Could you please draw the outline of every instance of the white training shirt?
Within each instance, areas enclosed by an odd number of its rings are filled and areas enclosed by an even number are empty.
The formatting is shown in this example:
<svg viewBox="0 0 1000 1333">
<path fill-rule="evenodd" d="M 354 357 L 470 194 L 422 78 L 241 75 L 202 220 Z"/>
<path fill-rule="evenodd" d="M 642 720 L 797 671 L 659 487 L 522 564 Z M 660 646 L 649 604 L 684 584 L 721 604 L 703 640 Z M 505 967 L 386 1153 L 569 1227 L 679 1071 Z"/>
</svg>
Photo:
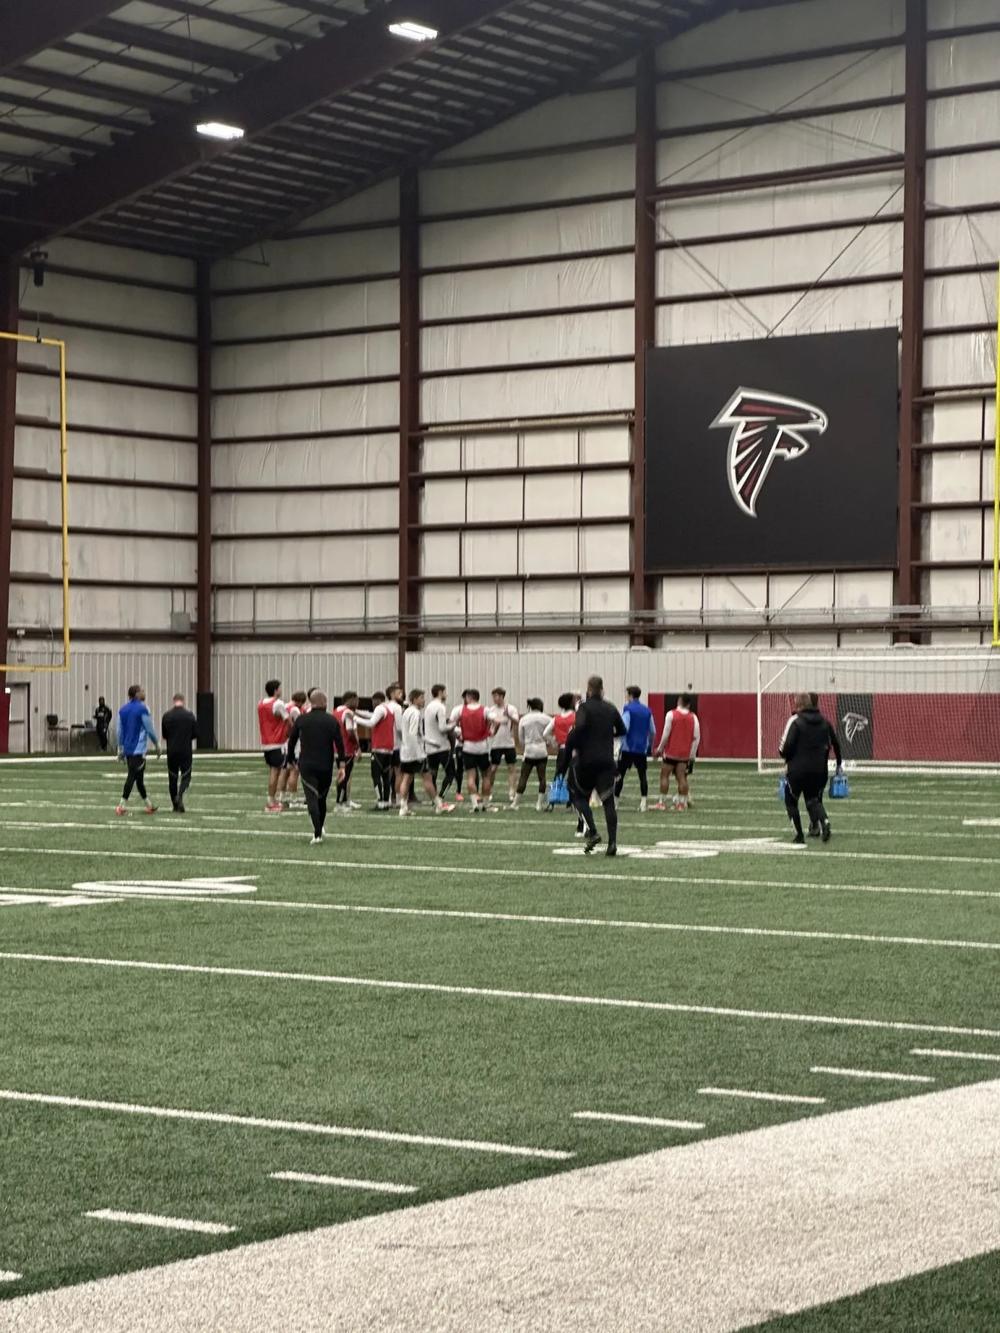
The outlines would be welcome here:
<svg viewBox="0 0 1000 1333">
<path fill-rule="evenodd" d="M 445 703 L 439 698 L 431 700 L 424 711 L 424 731 L 427 754 L 450 750 L 450 725 Z"/>
<path fill-rule="evenodd" d="M 514 749 L 514 727 L 518 725 L 519 717 L 517 709 L 512 704 L 505 704 L 501 706 L 490 706 L 487 710 L 487 718 L 496 728 L 491 743 L 492 749 Z"/>
<path fill-rule="evenodd" d="M 423 727 L 423 711 L 411 703 L 401 715 L 400 758 L 402 763 L 419 762 L 425 758 L 425 751 Z"/>
<path fill-rule="evenodd" d="M 524 715 L 519 721 L 518 732 L 522 744 L 524 759 L 544 759 L 549 755 L 546 737 L 552 724 L 552 718 L 543 712 L 533 711 Z"/>
</svg>

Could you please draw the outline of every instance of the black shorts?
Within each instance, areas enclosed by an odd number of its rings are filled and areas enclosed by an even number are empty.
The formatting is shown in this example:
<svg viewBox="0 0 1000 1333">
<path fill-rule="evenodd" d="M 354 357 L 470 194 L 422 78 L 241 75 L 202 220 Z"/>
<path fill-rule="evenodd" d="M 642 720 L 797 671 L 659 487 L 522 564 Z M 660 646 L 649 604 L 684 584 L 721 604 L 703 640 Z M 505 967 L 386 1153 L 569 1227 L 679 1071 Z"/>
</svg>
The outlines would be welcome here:
<svg viewBox="0 0 1000 1333">
<path fill-rule="evenodd" d="M 663 767 L 668 768 L 675 772 L 683 766 L 686 772 L 690 761 L 689 759 L 679 758 L 675 758 L 664 756 L 662 760 Z"/>
<path fill-rule="evenodd" d="M 268 767 L 275 769 L 281 769 L 286 765 L 287 756 L 284 749 L 276 748 L 264 750 L 263 754 L 264 760 Z"/>
<path fill-rule="evenodd" d="M 425 771 L 427 765 L 426 760 L 418 759 L 419 760 L 407 761 L 402 762 L 400 766 L 403 773 L 409 775 L 416 775 Z"/>
<path fill-rule="evenodd" d="M 465 772 L 474 771 L 484 775 L 488 770 L 490 766 L 490 756 L 486 754 L 471 753 L 465 750 L 463 760 Z"/>
<path fill-rule="evenodd" d="M 430 753 L 427 758 L 427 767 L 432 773 L 436 775 L 442 767 L 446 768 L 451 758 L 451 750 L 442 750 Z"/>
<path fill-rule="evenodd" d="M 491 750 L 489 758 L 491 766 L 498 767 L 503 763 L 509 765 L 515 765 L 517 761 L 516 749 L 513 747 L 504 747 Z"/>
<path fill-rule="evenodd" d="M 401 752 L 397 749 L 393 749 L 391 756 L 391 763 L 393 768 L 399 768 L 401 763 Z"/>
<path fill-rule="evenodd" d="M 286 752 L 284 759 L 283 767 L 287 769 L 293 769 L 298 770 L 299 765 L 297 760 L 292 760 Z"/>
<path fill-rule="evenodd" d="M 593 765 L 581 763 L 577 761 L 570 765 L 570 786 L 579 794 L 587 799 L 595 791 L 603 801 L 613 794 L 617 777 L 616 769 L 613 763 Z"/>
</svg>

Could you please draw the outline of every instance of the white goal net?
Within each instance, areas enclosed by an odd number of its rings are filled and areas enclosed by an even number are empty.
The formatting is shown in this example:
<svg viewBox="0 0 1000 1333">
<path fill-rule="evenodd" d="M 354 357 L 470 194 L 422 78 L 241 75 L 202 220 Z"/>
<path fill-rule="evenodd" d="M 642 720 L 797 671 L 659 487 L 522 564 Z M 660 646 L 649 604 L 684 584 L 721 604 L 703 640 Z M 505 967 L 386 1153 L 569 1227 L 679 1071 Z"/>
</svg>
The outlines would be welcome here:
<svg viewBox="0 0 1000 1333">
<path fill-rule="evenodd" d="M 847 768 L 912 770 L 917 767 L 969 772 L 1000 766 L 1000 649 L 941 652 L 902 649 L 880 654 L 786 655 L 772 654 L 759 658 L 757 704 L 758 770 L 765 773 L 783 766 L 777 751 L 786 722 L 794 710 L 794 697 L 802 691 L 818 695 L 818 707 L 836 728 Z"/>
</svg>

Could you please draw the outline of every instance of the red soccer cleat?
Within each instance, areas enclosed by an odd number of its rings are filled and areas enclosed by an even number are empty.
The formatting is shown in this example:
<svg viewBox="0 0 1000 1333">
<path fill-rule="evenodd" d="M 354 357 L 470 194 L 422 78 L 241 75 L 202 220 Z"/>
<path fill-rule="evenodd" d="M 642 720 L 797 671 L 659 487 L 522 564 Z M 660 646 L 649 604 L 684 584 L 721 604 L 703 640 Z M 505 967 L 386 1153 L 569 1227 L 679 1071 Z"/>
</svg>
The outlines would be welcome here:
<svg viewBox="0 0 1000 1333">
<path fill-rule="evenodd" d="M 145 806 L 143 812 L 147 815 L 154 815 L 157 811 L 158 808 L 154 806 Z"/>
<path fill-rule="evenodd" d="M 119 804 L 114 811 L 117 816 L 127 816 L 129 812 L 127 808 L 124 804 Z"/>
</svg>

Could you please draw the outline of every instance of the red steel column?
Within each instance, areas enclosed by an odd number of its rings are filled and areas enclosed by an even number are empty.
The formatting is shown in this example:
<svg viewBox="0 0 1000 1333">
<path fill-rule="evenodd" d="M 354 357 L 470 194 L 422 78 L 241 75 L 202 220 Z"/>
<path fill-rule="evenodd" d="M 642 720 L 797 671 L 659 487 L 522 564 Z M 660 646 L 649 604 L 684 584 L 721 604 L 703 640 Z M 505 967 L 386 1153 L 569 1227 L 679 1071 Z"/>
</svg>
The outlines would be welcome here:
<svg viewBox="0 0 1000 1333">
<path fill-rule="evenodd" d="M 656 245 L 655 204 L 651 198 L 656 185 L 656 161 L 657 95 L 655 51 L 649 46 L 638 57 L 636 86 L 635 313 L 635 394 L 633 440 L 632 511 L 632 584 L 631 597 L 635 642 L 641 643 L 650 639 L 637 614 L 650 609 L 654 603 L 645 564 L 646 523 L 646 349 L 655 344 Z"/>
<path fill-rule="evenodd" d="M 400 277 L 399 464 L 399 612 L 397 677 L 405 679 L 405 654 L 419 648 L 419 637 L 413 629 L 419 610 L 418 584 L 414 581 L 419 573 L 419 483 L 416 476 L 420 469 L 420 444 L 417 433 L 420 423 L 420 260 L 419 177 L 415 170 L 408 170 L 400 177 Z"/>
<path fill-rule="evenodd" d="M 903 254 L 903 279 L 899 437 L 899 518 L 897 603 L 917 606 L 921 600 L 920 575 L 915 563 L 920 557 L 920 512 L 913 507 L 920 498 L 919 453 L 912 447 L 922 438 L 922 409 L 918 401 L 923 389 L 927 112 L 927 0 L 907 0 L 906 48 Z"/>
<path fill-rule="evenodd" d="M 10 582 L 13 506 L 17 373 L 17 344 L 0 339 L 0 661 L 8 661 Z M 0 329 L 7 332 L 18 332 L 20 270 L 16 259 L 8 258 L 0 262 Z M 8 750 L 8 698 L 0 693 L 0 754 Z M 0 672 L 0 690 L 7 677 Z"/>
<path fill-rule="evenodd" d="M 212 340 L 211 267 L 209 261 L 198 261 L 196 275 L 197 331 L 197 612 L 196 634 L 197 654 L 197 690 L 199 694 L 212 692 L 212 455 Z"/>
</svg>

